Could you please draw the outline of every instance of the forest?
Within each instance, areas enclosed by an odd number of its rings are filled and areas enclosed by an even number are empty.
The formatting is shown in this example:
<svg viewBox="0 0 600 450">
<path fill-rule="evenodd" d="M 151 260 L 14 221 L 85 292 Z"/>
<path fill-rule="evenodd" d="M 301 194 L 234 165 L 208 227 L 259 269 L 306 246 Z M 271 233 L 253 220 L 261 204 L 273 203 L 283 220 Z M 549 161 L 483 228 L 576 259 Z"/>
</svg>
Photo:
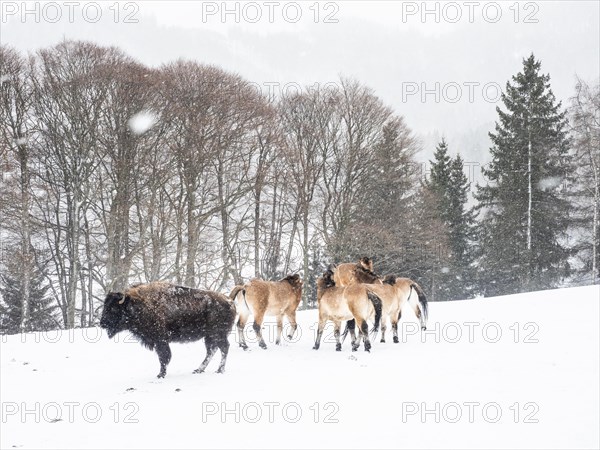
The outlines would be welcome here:
<svg viewBox="0 0 600 450">
<path fill-rule="evenodd" d="M 483 182 L 472 183 L 467 177 L 460 149 L 440 141 L 430 162 L 421 162 L 422 143 L 410 127 L 410 117 L 403 117 L 360 80 L 342 77 L 334 82 L 270 96 L 244 77 L 201 62 L 179 60 L 155 68 L 147 67 L 118 49 L 81 41 L 68 41 L 24 55 L 8 46 L 0 46 L 0 333 L 92 326 L 97 324 L 105 295 L 139 281 L 163 280 L 228 293 L 234 286 L 254 277 L 275 280 L 296 272 L 304 279 L 302 308 L 315 308 L 315 280 L 330 263 L 349 262 L 366 255 L 374 259 L 376 273 L 413 277 L 435 302 L 599 283 L 600 231 L 600 88 L 597 80 L 583 81 L 573 74 L 573 97 L 559 101 L 552 92 L 550 77 L 533 54 L 524 60 L 504 89 L 494 130 L 489 130 L 491 163 L 483 169 Z"/>
</svg>

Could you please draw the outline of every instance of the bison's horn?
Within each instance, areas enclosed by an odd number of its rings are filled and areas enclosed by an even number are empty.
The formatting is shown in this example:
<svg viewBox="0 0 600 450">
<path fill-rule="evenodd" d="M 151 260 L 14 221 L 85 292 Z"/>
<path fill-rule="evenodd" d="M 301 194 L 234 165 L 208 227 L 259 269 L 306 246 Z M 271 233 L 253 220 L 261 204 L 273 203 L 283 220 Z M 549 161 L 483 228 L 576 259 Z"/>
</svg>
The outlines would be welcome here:
<svg viewBox="0 0 600 450">
<path fill-rule="evenodd" d="M 122 297 L 120 301 L 119 299 L 118 305 L 119 303 L 120 305 L 124 303 L 125 299 L 125 297 Z"/>
</svg>

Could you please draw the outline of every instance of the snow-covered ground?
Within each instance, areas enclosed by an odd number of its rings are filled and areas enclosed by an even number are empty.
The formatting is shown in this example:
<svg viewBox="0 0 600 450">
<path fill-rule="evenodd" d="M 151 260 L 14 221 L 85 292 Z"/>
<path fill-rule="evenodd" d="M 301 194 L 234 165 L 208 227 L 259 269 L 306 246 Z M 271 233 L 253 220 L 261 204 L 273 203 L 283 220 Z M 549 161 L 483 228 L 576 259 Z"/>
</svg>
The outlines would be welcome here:
<svg viewBox="0 0 600 450">
<path fill-rule="evenodd" d="M 274 344 L 274 324 L 266 324 L 271 343 L 265 352 L 254 343 L 248 353 L 237 347 L 234 336 L 225 375 L 215 374 L 220 354 L 215 357 L 206 374 L 191 374 L 204 357 L 204 343 L 172 344 L 173 358 L 164 381 L 155 378 L 159 368 L 157 356 L 121 334 L 111 341 L 97 328 L 67 332 L 4 337 L 0 349 L 2 419 L 0 439 L 1 448 L 354 448 L 599 448 L 599 313 L 600 287 L 581 287 L 486 299 L 431 304 L 428 333 L 419 332 L 413 314 L 407 311 L 402 322 L 399 344 L 388 343 L 375 343 L 371 352 L 351 352 L 348 340 L 341 352 L 335 352 L 330 333 L 318 352 L 312 349 L 317 311 L 299 312 L 301 337 L 277 348 Z"/>
</svg>

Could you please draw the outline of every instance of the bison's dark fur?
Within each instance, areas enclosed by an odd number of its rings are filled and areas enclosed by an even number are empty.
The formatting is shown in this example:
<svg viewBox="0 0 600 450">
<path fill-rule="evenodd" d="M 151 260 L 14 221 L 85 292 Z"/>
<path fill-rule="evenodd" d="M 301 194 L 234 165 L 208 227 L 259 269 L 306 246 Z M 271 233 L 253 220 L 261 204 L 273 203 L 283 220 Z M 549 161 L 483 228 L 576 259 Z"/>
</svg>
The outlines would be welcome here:
<svg viewBox="0 0 600 450">
<path fill-rule="evenodd" d="M 106 297 L 100 325 L 106 330 L 110 339 L 120 331 L 129 330 L 146 347 L 157 352 L 161 366 L 158 377 L 163 378 L 166 373 L 166 368 L 171 358 L 170 342 L 191 342 L 204 338 L 207 351 L 206 357 L 195 373 L 203 372 L 218 348 L 221 352 L 222 356 L 218 372 L 224 371 L 229 346 L 228 335 L 234 323 L 236 312 L 234 304 L 223 295 L 215 292 L 189 288 L 161 282 L 133 285 L 122 293 L 109 293 Z"/>
</svg>

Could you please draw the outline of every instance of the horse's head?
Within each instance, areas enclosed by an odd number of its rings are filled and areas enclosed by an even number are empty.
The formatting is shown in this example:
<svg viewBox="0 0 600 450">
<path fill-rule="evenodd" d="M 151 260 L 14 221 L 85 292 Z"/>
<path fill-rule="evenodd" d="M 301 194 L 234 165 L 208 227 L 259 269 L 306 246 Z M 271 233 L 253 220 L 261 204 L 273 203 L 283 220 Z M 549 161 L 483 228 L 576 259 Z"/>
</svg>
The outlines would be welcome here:
<svg viewBox="0 0 600 450">
<path fill-rule="evenodd" d="M 371 258 L 367 257 L 362 257 L 359 261 L 358 263 L 359 267 L 360 267 L 368 271 L 373 272 L 373 261 Z"/>
</svg>

